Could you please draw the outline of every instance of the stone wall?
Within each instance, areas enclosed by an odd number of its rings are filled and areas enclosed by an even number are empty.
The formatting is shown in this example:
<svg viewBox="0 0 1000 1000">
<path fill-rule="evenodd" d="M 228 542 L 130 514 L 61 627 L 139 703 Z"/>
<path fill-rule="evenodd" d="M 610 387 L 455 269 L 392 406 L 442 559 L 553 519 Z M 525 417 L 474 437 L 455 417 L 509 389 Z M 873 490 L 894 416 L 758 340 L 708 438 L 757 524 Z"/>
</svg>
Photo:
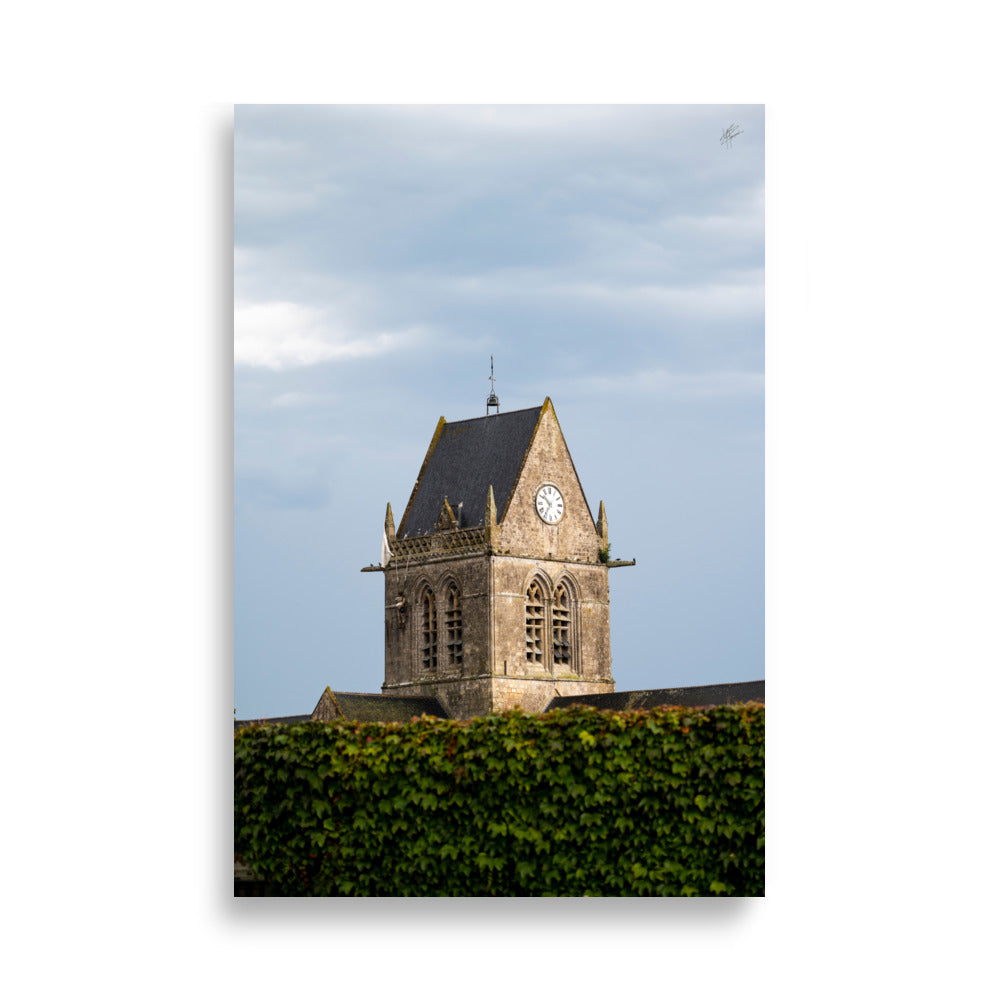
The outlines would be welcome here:
<svg viewBox="0 0 1000 1000">
<path fill-rule="evenodd" d="M 608 568 L 600 563 L 589 564 L 483 554 L 419 564 L 397 574 L 391 567 L 385 572 L 386 694 L 437 696 L 453 717 L 466 718 L 519 705 L 526 711 L 539 711 L 556 695 L 609 692 L 615 690 L 611 674 Z M 551 644 L 546 640 L 543 663 L 528 662 L 525 639 L 525 598 L 530 582 L 538 580 L 545 599 L 545 636 L 548 641 L 552 627 L 551 606 L 556 587 L 562 584 L 570 596 L 572 649 L 568 665 L 553 662 Z M 448 664 L 445 613 L 448 587 L 454 581 L 462 594 L 462 664 Z M 437 607 L 438 659 L 436 670 L 427 670 L 422 662 L 422 593 L 429 587 Z M 401 596 L 405 603 L 402 617 L 396 607 Z"/>
<path fill-rule="evenodd" d="M 607 567 L 600 563 L 589 565 L 499 555 L 492 560 L 492 582 L 494 617 L 493 640 L 493 672 L 496 676 L 540 679 L 544 678 L 570 680 L 588 679 L 611 681 L 609 592 Z M 554 664 L 547 643 L 545 663 L 529 663 L 526 656 L 525 631 L 525 606 L 528 587 L 532 581 L 538 581 L 545 598 L 547 633 L 551 632 L 551 606 L 556 587 L 562 584 L 570 594 L 573 648 L 569 667 Z"/>
<path fill-rule="evenodd" d="M 405 694 L 404 690 L 395 690 L 399 685 L 424 684 L 482 675 L 490 671 L 489 614 L 489 556 L 483 551 L 474 555 L 434 557 L 409 563 L 396 559 L 385 572 L 385 693 Z M 446 615 L 448 587 L 453 582 L 458 586 L 462 599 L 462 662 L 458 666 L 448 663 Z M 432 671 L 425 669 L 422 660 L 422 595 L 428 588 L 433 595 L 436 609 L 438 644 L 437 667 Z M 397 608 L 401 599 L 404 603 L 402 609 Z"/>
<path fill-rule="evenodd" d="M 385 571 L 385 694 L 437 696 L 453 717 L 467 718 L 520 705 L 526 711 L 541 711 L 554 696 L 612 692 L 608 568 L 598 555 L 603 543 L 578 478 L 551 403 L 544 405 L 513 491 L 495 526 L 488 513 L 484 528 L 455 529 L 452 518 L 439 519 L 437 531 L 417 539 L 392 539 L 394 557 Z M 537 580 L 544 599 L 544 662 L 529 662 L 526 643 L 526 594 L 531 583 Z M 571 626 L 569 663 L 556 663 L 552 648 L 553 598 L 561 585 L 568 596 Z M 462 596 L 462 664 L 448 663 L 446 614 L 448 587 L 454 581 Z M 422 594 L 428 590 L 433 594 L 437 613 L 438 658 L 433 670 L 422 662 Z M 557 486 L 564 500 L 564 513 L 558 524 L 545 524 L 535 511 L 535 493 L 546 482 Z M 391 513 L 387 514 L 387 534 L 392 534 Z"/>
</svg>

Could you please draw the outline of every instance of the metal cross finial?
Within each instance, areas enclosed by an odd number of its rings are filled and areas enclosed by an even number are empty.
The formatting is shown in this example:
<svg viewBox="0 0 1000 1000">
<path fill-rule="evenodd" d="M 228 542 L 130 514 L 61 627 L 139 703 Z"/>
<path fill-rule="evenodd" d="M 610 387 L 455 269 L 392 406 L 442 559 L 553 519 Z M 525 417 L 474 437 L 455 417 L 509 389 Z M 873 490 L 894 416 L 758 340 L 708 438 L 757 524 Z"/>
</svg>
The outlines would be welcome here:
<svg viewBox="0 0 1000 1000">
<path fill-rule="evenodd" d="M 487 416 L 489 415 L 491 406 L 495 408 L 497 414 L 499 414 L 499 401 L 495 393 L 495 385 L 493 356 L 491 354 L 491 373 L 489 380 L 491 383 L 491 391 L 487 401 Z"/>
</svg>

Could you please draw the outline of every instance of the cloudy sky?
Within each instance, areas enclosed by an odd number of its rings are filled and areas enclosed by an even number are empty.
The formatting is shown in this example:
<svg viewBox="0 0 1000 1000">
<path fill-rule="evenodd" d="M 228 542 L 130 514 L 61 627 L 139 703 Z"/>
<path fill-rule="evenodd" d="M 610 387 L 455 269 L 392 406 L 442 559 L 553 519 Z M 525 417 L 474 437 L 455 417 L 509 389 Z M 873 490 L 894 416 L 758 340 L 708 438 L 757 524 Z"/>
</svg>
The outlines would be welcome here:
<svg viewBox="0 0 1000 1000">
<path fill-rule="evenodd" d="M 606 501 L 613 556 L 638 563 L 611 573 L 613 671 L 619 690 L 763 678 L 764 310 L 764 111 L 760 105 L 642 106 L 418 107 L 238 106 L 235 115 L 235 709 L 239 718 L 308 713 L 323 690 L 379 691 L 383 676 L 382 579 L 359 568 L 378 560 L 385 503 L 401 516 L 439 415 L 454 420 L 484 414 L 492 354 L 502 411 L 534 406 L 551 396 L 592 509 Z M 734 122 L 742 129 L 727 149 L 719 137 Z"/>
</svg>

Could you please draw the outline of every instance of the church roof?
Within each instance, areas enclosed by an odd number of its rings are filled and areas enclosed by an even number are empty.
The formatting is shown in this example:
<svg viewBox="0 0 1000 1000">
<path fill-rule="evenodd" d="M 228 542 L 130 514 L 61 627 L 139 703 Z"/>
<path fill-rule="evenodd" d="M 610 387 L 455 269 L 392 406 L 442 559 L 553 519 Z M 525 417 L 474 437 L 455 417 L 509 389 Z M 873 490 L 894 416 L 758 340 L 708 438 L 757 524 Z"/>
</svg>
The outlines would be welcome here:
<svg viewBox="0 0 1000 1000">
<path fill-rule="evenodd" d="M 308 721 L 331 721 L 337 718 L 361 722 L 407 722 L 422 715 L 443 718 L 450 717 L 436 697 L 418 696 L 400 696 L 369 693 L 332 692 L 328 686 L 310 715 L 265 718 L 254 720 L 237 720 L 234 724 L 234 730 L 262 724 L 291 724 Z"/>
<path fill-rule="evenodd" d="M 397 533 L 402 538 L 421 536 L 433 532 L 445 498 L 458 518 L 458 527 L 475 527 L 484 524 L 488 490 L 492 484 L 498 517 L 502 515 L 514 487 L 545 404 L 537 407 L 454 422 L 440 420 Z"/>
<path fill-rule="evenodd" d="M 600 709 L 621 711 L 625 710 L 648 709 L 660 706 L 703 707 L 714 705 L 726 705 L 765 700 L 765 680 L 678 688 L 559 696 L 552 699 L 545 711 L 577 705 L 585 705 Z"/>
<path fill-rule="evenodd" d="M 292 725 L 297 722 L 329 722 L 334 719 L 346 719 L 352 722 L 408 722 L 416 716 L 429 715 L 442 719 L 451 718 L 437 699 L 416 696 L 383 694 L 356 694 L 350 691 L 331 691 L 328 687 L 321 696 L 311 715 L 285 715 L 268 719 L 237 719 L 234 724 L 234 730 L 244 729 L 248 726 L 261 726 Z"/>
<path fill-rule="evenodd" d="M 436 697 L 408 696 L 401 696 L 378 694 L 330 692 L 343 717 L 349 720 L 363 722 L 409 722 L 415 717 L 424 715 L 448 719 L 448 714 Z M 319 704 L 312 717 L 319 717 Z"/>
<path fill-rule="evenodd" d="M 370 693 L 333 692 L 327 687 L 311 715 L 306 715 L 235 721 L 235 730 L 258 724 L 292 724 L 305 721 L 329 721 L 337 717 L 362 722 L 407 722 L 422 715 L 441 718 L 451 718 L 437 698 L 421 696 L 400 696 Z M 652 708 L 660 706 L 703 707 L 765 701 L 765 681 L 756 681 L 667 689 L 645 690 L 554 697 L 544 711 L 576 705 L 586 705 L 599 709 L 620 711 Z"/>
<path fill-rule="evenodd" d="M 265 725 L 284 724 L 288 725 L 311 720 L 312 715 L 298 715 L 294 716 L 261 718 L 257 719 L 238 720 L 234 720 L 234 731 L 257 725 Z"/>
</svg>

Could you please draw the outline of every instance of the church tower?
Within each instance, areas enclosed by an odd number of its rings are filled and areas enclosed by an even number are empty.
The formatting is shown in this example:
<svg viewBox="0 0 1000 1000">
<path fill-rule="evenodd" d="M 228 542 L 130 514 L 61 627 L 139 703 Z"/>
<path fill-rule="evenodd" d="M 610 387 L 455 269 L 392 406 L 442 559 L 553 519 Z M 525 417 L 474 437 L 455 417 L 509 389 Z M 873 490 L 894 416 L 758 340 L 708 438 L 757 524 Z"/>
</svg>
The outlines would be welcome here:
<svg viewBox="0 0 1000 1000">
<path fill-rule="evenodd" d="M 450 422 L 440 418 L 398 529 L 387 505 L 382 567 L 385 586 L 385 695 L 435 695 L 454 718 L 468 718 L 519 706 L 526 711 L 541 711 L 554 696 L 613 692 L 609 633 L 608 530 L 603 501 L 595 523 L 550 399 L 538 407 L 501 414 L 493 394 L 485 417 Z"/>
</svg>

